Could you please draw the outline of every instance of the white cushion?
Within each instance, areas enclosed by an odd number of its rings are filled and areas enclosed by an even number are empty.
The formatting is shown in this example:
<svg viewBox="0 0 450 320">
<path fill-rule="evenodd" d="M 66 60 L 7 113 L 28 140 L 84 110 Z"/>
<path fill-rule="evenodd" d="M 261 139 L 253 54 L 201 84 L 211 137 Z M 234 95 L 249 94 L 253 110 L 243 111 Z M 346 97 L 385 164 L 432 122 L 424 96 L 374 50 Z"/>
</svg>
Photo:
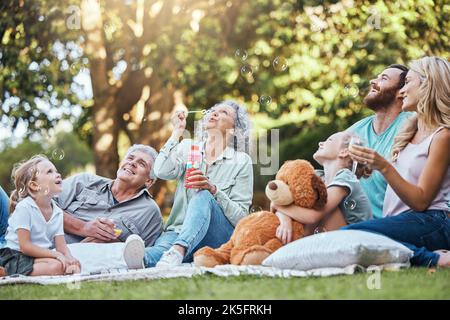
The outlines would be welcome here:
<svg viewBox="0 0 450 320">
<path fill-rule="evenodd" d="M 385 236 L 368 232 L 356 230 L 338 230 L 313 235 L 297 240 L 282 247 L 265 259 L 262 264 L 265 266 L 276 267 L 282 269 L 309 270 L 313 269 L 333 267 L 344 267 L 356 264 L 364 267 L 394 263 L 408 263 L 413 254 L 411 250 L 399 243 Z"/>
</svg>

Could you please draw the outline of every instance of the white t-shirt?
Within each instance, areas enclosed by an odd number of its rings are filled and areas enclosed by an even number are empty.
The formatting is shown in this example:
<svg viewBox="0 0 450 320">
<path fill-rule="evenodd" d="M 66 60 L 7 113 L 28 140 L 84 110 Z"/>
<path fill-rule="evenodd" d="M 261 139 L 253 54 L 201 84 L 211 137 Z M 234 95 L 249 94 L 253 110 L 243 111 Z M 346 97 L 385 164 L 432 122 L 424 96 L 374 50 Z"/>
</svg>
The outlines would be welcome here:
<svg viewBox="0 0 450 320">
<path fill-rule="evenodd" d="M 31 242 L 35 245 L 45 249 L 51 249 L 55 247 L 54 241 L 54 237 L 60 235 L 64 235 L 63 222 L 63 212 L 52 199 L 53 212 L 49 221 L 46 221 L 38 206 L 31 197 L 27 197 L 18 203 L 14 211 L 8 221 L 8 227 L 5 239 L 6 241 L 6 247 L 19 251 L 20 249 L 17 233 L 17 229 L 25 229 L 30 231 Z"/>
</svg>

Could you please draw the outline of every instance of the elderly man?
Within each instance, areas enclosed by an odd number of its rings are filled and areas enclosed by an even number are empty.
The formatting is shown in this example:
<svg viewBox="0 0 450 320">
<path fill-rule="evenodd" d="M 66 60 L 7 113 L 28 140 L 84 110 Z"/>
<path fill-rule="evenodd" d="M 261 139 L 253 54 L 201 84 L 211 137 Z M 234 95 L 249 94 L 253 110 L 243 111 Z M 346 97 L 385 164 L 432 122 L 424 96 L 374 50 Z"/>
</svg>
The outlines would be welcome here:
<svg viewBox="0 0 450 320">
<path fill-rule="evenodd" d="M 65 211 L 64 218 L 64 227 L 67 243 L 84 242 L 110 242 L 125 241 L 131 233 L 140 236 L 144 241 L 146 246 L 151 246 L 162 232 L 162 218 L 159 208 L 147 190 L 155 181 L 152 169 L 157 153 L 153 148 L 143 145 L 133 145 L 127 152 L 126 156 L 120 163 L 116 179 L 114 180 L 86 173 L 82 173 L 68 178 L 63 181 L 61 194 L 55 199 L 60 207 Z"/>
</svg>

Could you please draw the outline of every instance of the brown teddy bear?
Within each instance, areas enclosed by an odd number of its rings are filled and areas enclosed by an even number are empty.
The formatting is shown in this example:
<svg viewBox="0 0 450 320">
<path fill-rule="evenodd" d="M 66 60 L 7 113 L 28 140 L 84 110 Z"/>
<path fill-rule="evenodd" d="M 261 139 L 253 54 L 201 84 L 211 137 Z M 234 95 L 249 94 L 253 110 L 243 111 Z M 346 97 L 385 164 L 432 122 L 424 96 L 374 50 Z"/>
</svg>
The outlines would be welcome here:
<svg viewBox="0 0 450 320">
<path fill-rule="evenodd" d="M 260 211 L 243 218 L 237 225 L 230 240 L 217 249 L 206 247 L 200 249 L 194 255 L 194 262 L 196 266 L 212 267 L 223 264 L 246 265 L 259 265 L 267 257 L 283 245 L 281 241 L 276 237 L 276 231 L 280 223 L 278 218 L 274 213 L 267 211 Z M 287 205 L 294 203 L 298 206 L 308 208 L 321 209 L 327 202 L 327 192 L 326 187 L 322 180 L 315 174 L 313 166 L 307 160 L 294 160 L 285 162 L 276 175 L 276 180 L 270 181 L 266 187 L 266 196 L 277 205 Z M 293 229 L 292 240 L 297 240 L 303 236 L 303 225 L 293 220 Z"/>
</svg>

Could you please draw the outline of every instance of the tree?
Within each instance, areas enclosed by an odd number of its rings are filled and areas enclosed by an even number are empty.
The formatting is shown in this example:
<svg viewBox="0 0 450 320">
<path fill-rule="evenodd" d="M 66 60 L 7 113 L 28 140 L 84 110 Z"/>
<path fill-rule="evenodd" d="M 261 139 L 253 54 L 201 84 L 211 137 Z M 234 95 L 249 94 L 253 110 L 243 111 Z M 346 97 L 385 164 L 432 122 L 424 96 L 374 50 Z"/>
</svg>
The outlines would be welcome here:
<svg viewBox="0 0 450 320">
<path fill-rule="evenodd" d="M 158 148 L 167 138 L 169 115 L 173 108 L 184 104 L 195 109 L 205 108 L 224 98 L 233 98 L 245 102 L 257 128 L 283 127 L 284 145 L 302 144 L 312 136 L 320 140 L 325 133 L 320 130 L 328 125 L 340 130 L 367 114 L 360 102 L 370 78 L 388 64 L 396 62 L 405 63 L 426 54 L 448 57 L 449 4 L 444 1 L 320 1 L 168 0 L 164 1 L 138 0 L 72 0 L 63 2 L 52 0 L 7 0 L 1 2 L 0 39 L 0 81 L 2 112 L 12 120 L 11 126 L 16 127 L 20 118 L 28 123 L 30 133 L 52 127 L 57 119 L 48 117 L 48 111 L 41 111 L 35 97 L 47 102 L 53 109 L 79 105 L 84 112 L 78 118 L 68 111 L 64 116 L 77 123 L 77 132 L 93 146 L 97 173 L 111 177 L 115 174 L 118 161 L 118 143 L 122 136 L 129 143 L 146 143 Z M 80 99 L 72 85 L 76 75 L 83 69 L 89 69 L 93 92 L 93 99 Z M 304 155 L 283 147 L 292 158 Z"/>
</svg>

